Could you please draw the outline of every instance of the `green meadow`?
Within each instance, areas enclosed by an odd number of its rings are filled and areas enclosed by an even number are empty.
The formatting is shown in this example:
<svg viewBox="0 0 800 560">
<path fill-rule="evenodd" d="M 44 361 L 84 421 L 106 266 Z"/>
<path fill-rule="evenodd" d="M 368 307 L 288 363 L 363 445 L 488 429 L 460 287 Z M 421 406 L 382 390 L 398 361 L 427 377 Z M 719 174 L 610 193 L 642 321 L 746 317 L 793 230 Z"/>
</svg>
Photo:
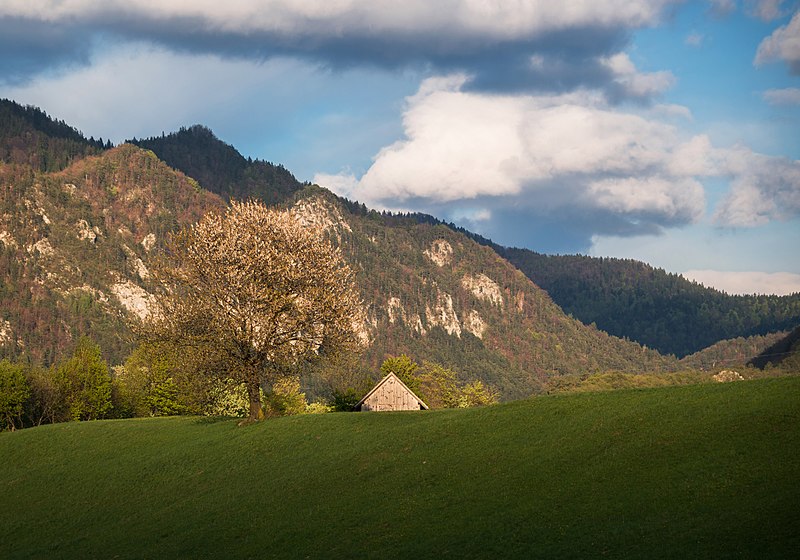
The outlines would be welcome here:
<svg viewBox="0 0 800 560">
<path fill-rule="evenodd" d="M 800 377 L 719 384 L 540 397 L 485 408 L 397 413 L 344 413 L 287 417 L 238 428 L 237 420 L 182 417 L 65 423 L 0 434 L 0 558 L 649 558 L 788 558 L 800 555 Z"/>
</svg>

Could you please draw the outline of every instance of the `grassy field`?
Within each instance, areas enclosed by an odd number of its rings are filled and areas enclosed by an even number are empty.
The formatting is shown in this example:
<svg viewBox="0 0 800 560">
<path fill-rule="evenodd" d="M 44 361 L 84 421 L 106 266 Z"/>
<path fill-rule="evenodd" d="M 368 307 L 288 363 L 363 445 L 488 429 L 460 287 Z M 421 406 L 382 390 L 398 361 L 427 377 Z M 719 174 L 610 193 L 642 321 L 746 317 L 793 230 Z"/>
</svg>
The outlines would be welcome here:
<svg viewBox="0 0 800 560">
<path fill-rule="evenodd" d="M 71 423 L 0 434 L 0 558 L 589 558 L 792 558 L 800 553 L 800 377 L 726 384 L 544 397 L 481 409 L 404 413 L 334 414 L 285 418 L 239 428 L 234 420 L 171 418 Z"/>
</svg>

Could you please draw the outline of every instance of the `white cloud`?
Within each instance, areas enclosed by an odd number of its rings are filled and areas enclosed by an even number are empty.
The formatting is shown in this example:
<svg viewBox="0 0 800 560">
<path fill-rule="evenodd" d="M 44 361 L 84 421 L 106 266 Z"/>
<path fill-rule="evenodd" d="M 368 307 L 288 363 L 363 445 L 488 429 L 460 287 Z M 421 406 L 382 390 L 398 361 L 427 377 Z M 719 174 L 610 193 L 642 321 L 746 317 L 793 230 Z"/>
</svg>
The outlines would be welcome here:
<svg viewBox="0 0 800 560">
<path fill-rule="evenodd" d="M 761 226 L 775 220 L 785 221 L 800 216 L 800 161 L 777 157 L 771 157 L 756 153 L 744 147 L 738 147 L 724 152 L 724 160 L 721 164 L 721 170 L 733 178 L 730 190 L 718 206 L 713 218 L 718 225 L 725 227 L 752 227 Z"/>
<path fill-rule="evenodd" d="M 648 177 L 641 179 L 634 177 L 619 179 L 603 179 L 589 184 L 588 193 L 599 207 L 626 214 L 648 213 L 661 215 L 666 220 L 684 223 L 697 221 L 701 217 L 705 204 L 704 190 L 701 184 L 691 178 L 678 180 L 659 177 Z"/>
<path fill-rule="evenodd" d="M 648 98 L 662 93 L 674 85 L 675 81 L 674 75 L 668 71 L 662 71 L 650 73 L 644 73 L 638 72 L 635 66 L 627 54 L 623 53 L 619 53 L 601 60 L 602 64 L 612 71 L 615 81 L 629 97 Z"/>
<path fill-rule="evenodd" d="M 710 7 L 711 11 L 714 15 L 720 16 L 724 16 L 729 14 L 736 10 L 736 5 L 735 0 L 709 0 Z"/>
<path fill-rule="evenodd" d="M 767 22 L 780 18 L 783 14 L 782 5 L 784 0 L 748 0 L 748 10 L 749 14 Z"/>
<path fill-rule="evenodd" d="M 700 47 L 703 43 L 705 38 L 703 34 L 696 32 L 692 32 L 685 38 L 684 43 L 689 46 L 696 47 Z"/>
<path fill-rule="evenodd" d="M 770 105 L 800 105 L 800 88 L 783 88 L 781 89 L 770 89 L 763 92 L 763 97 Z"/>
<path fill-rule="evenodd" d="M 710 270 L 690 270 L 682 274 L 685 278 L 730 294 L 742 295 L 753 294 L 762 294 L 787 295 L 800 292 L 800 274 L 784 272 L 771 273 L 759 272 L 737 272 Z"/>
<path fill-rule="evenodd" d="M 424 210 L 452 203 L 474 208 L 476 201 L 493 207 L 493 216 L 502 216 L 502 211 L 521 208 L 553 218 L 561 214 L 565 221 L 577 210 L 589 213 L 580 228 L 607 227 L 612 216 L 621 234 L 653 232 L 661 228 L 699 222 L 705 214 L 705 190 L 700 181 L 710 178 L 727 179 L 731 189 L 716 207 L 712 220 L 722 228 L 753 227 L 800 216 L 800 161 L 762 155 L 745 147 L 715 148 L 707 135 L 690 136 L 658 117 L 664 113 L 658 109 L 629 112 L 607 104 L 601 94 L 584 91 L 555 96 L 493 95 L 463 90 L 469 77 L 457 75 L 433 78 L 422 83 L 418 93 L 408 98 L 403 120 L 405 138 L 379 150 L 367 172 L 360 177 L 318 177 L 318 181 L 349 197 L 382 207 L 410 207 Z"/>
<path fill-rule="evenodd" d="M 778 28 L 768 37 L 763 40 L 758 47 L 754 63 L 758 66 L 777 60 L 782 60 L 787 63 L 794 74 L 800 74 L 800 11 L 797 11 L 788 24 Z"/>
<path fill-rule="evenodd" d="M 703 187 L 690 175 L 708 172 L 695 158 L 707 158 L 711 148 L 707 138 L 683 140 L 675 128 L 663 122 L 609 107 L 600 95 L 588 91 L 558 96 L 492 95 L 462 91 L 468 77 L 459 75 L 426 80 L 417 94 L 408 98 L 403 121 L 406 138 L 380 150 L 371 167 L 355 184 L 352 177 L 317 176 L 318 181 L 350 197 L 383 207 L 463 202 L 480 198 L 501 200 L 500 205 L 560 209 L 580 207 L 660 224 L 690 223 L 700 219 L 705 207 Z"/>
</svg>

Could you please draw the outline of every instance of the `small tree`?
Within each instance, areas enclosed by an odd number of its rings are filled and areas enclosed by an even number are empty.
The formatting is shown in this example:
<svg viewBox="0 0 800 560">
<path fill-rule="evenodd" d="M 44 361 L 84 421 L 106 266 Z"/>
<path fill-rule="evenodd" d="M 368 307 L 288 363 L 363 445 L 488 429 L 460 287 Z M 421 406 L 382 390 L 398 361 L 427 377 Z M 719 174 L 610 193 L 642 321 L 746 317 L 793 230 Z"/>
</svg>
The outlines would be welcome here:
<svg viewBox="0 0 800 560">
<path fill-rule="evenodd" d="M 424 361 L 422 370 L 419 375 L 419 386 L 420 395 L 429 407 L 434 408 L 455 408 L 459 406 L 459 401 L 461 396 L 457 381 L 458 376 L 456 372 L 437 363 Z"/>
<path fill-rule="evenodd" d="M 270 209 L 258 202 L 232 203 L 225 214 L 210 213 L 199 222 L 172 237 L 164 259 L 154 270 L 162 288 L 157 297 L 157 312 L 151 316 L 140 332 L 145 336 L 168 341 L 179 348 L 191 348 L 203 370 L 233 379 L 246 386 L 250 405 L 249 419 L 253 421 L 263 417 L 260 393 L 263 384 L 280 376 L 282 370 L 293 368 L 300 360 L 338 349 L 356 350 L 360 346 L 356 330 L 362 319 L 361 303 L 353 282 L 353 274 L 342 258 L 340 251 L 324 238 L 322 231 L 304 227 L 293 214 Z"/>
<path fill-rule="evenodd" d="M 13 431 L 22 426 L 22 417 L 23 407 L 32 394 L 25 376 L 25 367 L 21 365 L 12 363 L 5 359 L 0 362 L 0 431 L 7 429 Z"/>
<path fill-rule="evenodd" d="M 140 345 L 127 359 L 123 368 L 115 368 L 114 385 L 121 407 L 135 416 L 167 416 L 185 413 L 188 407 L 185 402 L 190 395 L 182 395 L 174 376 L 177 366 L 168 356 L 164 349 L 149 345 Z"/>
<path fill-rule="evenodd" d="M 467 384 L 461 388 L 458 404 L 459 408 L 465 408 L 495 404 L 499 403 L 499 395 L 498 391 L 478 380 Z"/>
<path fill-rule="evenodd" d="M 86 336 L 80 338 L 72 357 L 57 367 L 55 373 L 56 382 L 69 419 L 74 420 L 90 420 L 104 418 L 112 409 L 111 393 L 111 378 L 108 366 L 102 358 L 99 346 L 94 343 Z"/>
<path fill-rule="evenodd" d="M 66 420 L 66 416 L 63 409 L 59 387 L 55 375 L 55 369 L 32 366 L 26 369 L 27 380 L 31 390 L 31 397 L 26 404 L 25 409 L 26 424 L 33 426 L 38 426 L 44 423 L 53 423 Z"/>
<path fill-rule="evenodd" d="M 419 365 L 413 361 L 410 357 L 405 354 L 398 356 L 390 356 L 383 361 L 380 370 L 384 376 L 393 373 L 410 389 L 416 393 L 420 388 L 420 380 L 417 374 Z"/>
</svg>

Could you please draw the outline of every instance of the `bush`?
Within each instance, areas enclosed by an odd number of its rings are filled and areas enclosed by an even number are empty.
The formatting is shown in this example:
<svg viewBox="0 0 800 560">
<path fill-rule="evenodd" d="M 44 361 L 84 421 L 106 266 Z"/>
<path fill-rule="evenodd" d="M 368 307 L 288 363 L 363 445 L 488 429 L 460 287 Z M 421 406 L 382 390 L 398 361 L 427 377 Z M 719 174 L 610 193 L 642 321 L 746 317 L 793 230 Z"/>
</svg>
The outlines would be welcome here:
<svg viewBox="0 0 800 560">
<path fill-rule="evenodd" d="M 307 405 L 305 394 L 300 391 L 300 384 L 299 377 L 295 376 L 280 377 L 273 383 L 271 391 L 266 394 L 266 416 L 271 417 L 301 414 L 305 413 Z"/>
<path fill-rule="evenodd" d="M 342 390 L 334 390 L 331 403 L 332 410 L 336 412 L 352 412 L 355 406 L 361 399 L 360 393 L 353 388 L 349 388 Z"/>
<path fill-rule="evenodd" d="M 55 373 L 55 377 L 67 418 L 73 420 L 89 420 L 105 418 L 112 409 L 111 394 L 111 378 L 108 366 L 101 356 L 100 348 L 87 337 L 81 337 L 72 357 L 57 367 Z"/>
<path fill-rule="evenodd" d="M 22 419 L 23 407 L 32 394 L 25 376 L 25 368 L 21 365 L 13 364 L 7 360 L 1 360 L 0 365 L 0 432 L 7 429 L 13 431 L 23 426 Z"/>
</svg>

